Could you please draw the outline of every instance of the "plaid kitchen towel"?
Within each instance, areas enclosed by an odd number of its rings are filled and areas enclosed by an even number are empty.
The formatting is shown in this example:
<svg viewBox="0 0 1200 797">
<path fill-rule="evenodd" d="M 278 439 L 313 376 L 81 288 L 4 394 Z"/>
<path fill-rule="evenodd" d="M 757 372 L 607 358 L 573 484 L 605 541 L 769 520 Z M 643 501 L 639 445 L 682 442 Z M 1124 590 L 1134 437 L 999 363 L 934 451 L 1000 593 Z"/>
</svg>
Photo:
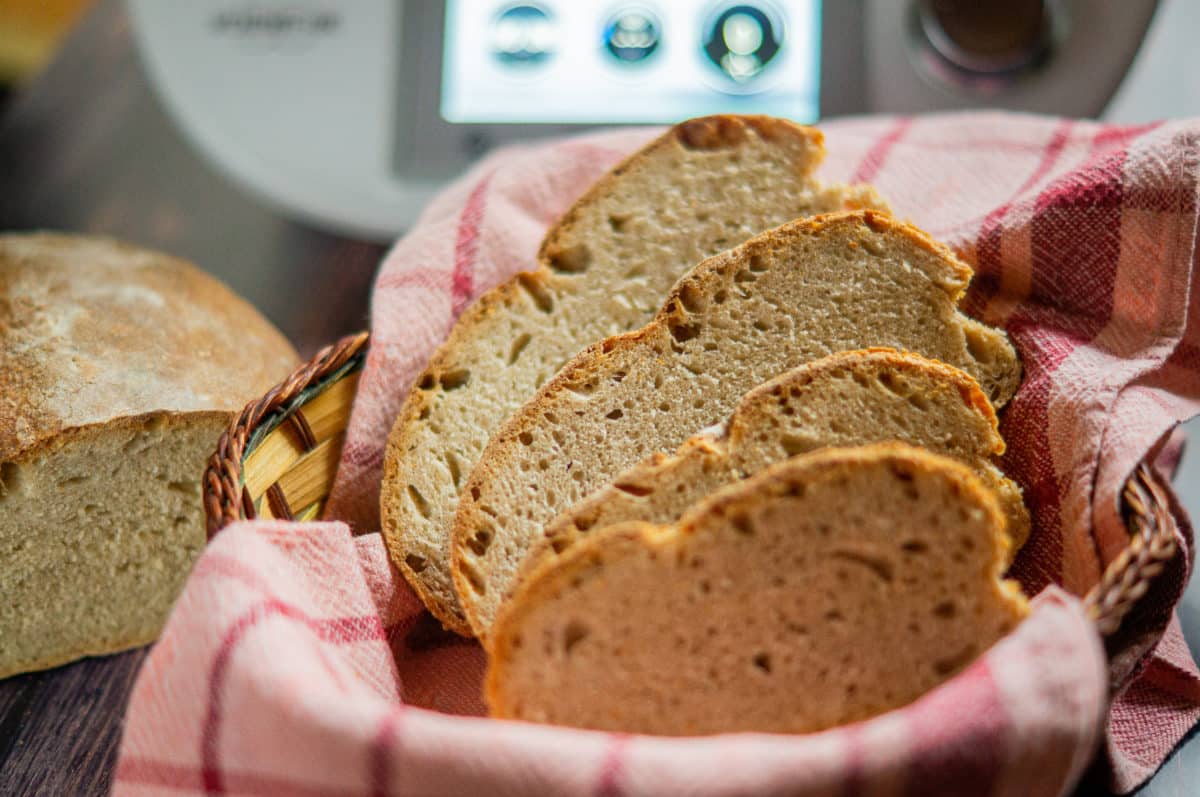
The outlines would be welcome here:
<svg viewBox="0 0 1200 797">
<path fill-rule="evenodd" d="M 115 783 L 118 793 L 198 792 L 332 794 L 540 793 L 1061 794 L 1076 784 L 1098 747 L 1105 753 L 1091 774 L 1126 792 L 1145 780 L 1200 717 L 1200 677 L 1172 616 L 1191 567 L 1191 531 L 1178 506 L 1181 551 L 1108 646 L 1108 658 L 1077 600 L 1128 541 L 1119 510 L 1121 485 L 1137 463 L 1148 457 L 1166 467 L 1177 454 L 1165 442 L 1176 423 L 1200 410 L 1200 308 L 1193 300 L 1200 123 L 1180 122 L 1128 127 L 1000 114 L 962 114 L 909 118 L 865 118 L 828 124 L 823 180 L 873 181 L 897 212 L 953 246 L 977 270 L 965 309 L 1008 331 L 1025 364 L 1025 383 L 1003 414 L 1007 472 L 1023 485 L 1036 525 L 1012 572 L 1037 599 L 1031 618 L 961 675 L 906 708 L 845 728 L 799 737 L 743 734 L 686 740 L 615 735 L 477 719 L 483 660 L 478 645 L 441 633 L 388 564 L 378 534 L 352 537 L 346 524 L 247 523 L 223 531 L 204 554 L 134 689 Z M 476 296 L 532 262 L 542 231 L 588 184 L 654 133 L 624 130 L 497 152 L 440 195 L 382 265 L 373 301 L 372 340 L 329 513 L 366 533 L 376 528 L 379 472 L 387 432 L 408 388 L 457 315 Z"/>
</svg>

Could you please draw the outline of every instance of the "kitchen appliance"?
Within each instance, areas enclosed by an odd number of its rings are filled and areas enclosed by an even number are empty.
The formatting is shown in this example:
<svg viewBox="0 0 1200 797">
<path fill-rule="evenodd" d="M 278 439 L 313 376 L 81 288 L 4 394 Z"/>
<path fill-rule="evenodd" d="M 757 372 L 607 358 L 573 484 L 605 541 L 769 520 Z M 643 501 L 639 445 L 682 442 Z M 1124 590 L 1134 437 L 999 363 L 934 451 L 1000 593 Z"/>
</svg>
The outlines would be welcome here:
<svg viewBox="0 0 1200 797">
<path fill-rule="evenodd" d="M 666 123 L 716 111 L 772 113 L 808 122 L 831 116 L 873 112 L 912 112 L 986 106 L 1083 116 L 1097 115 L 1111 97 L 1133 60 L 1157 5 L 1155 0 L 519 0 L 287 0 L 128 0 L 144 63 L 166 106 L 194 144 L 230 176 L 293 213 L 318 224 L 387 240 L 408 226 L 436 188 L 483 152 L 504 143 L 604 124 Z"/>
</svg>

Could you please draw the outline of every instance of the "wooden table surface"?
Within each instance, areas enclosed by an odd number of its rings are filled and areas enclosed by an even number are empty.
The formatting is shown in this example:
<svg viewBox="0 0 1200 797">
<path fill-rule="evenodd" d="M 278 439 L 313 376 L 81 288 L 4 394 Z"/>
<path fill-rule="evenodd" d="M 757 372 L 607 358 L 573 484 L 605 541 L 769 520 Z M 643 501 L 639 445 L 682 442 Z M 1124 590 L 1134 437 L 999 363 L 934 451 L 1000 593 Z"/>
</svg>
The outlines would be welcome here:
<svg viewBox="0 0 1200 797">
<path fill-rule="evenodd" d="M 0 115 L 0 230 L 51 228 L 109 234 L 189 258 L 215 274 L 253 302 L 307 354 L 339 336 L 365 327 L 370 280 L 385 247 L 339 237 L 297 224 L 225 180 L 192 152 L 161 108 L 140 69 L 121 0 L 100 0 L 67 42 L 55 63 L 34 82 L 17 93 Z M 125 704 L 145 650 L 139 650 L 0 681 L 0 795 L 88 795 L 108 793 Z M 1193 742 L 1177 753 L 1144 791 L 1146 797 L 1200 794 L 1200 744 Z M 1184 613 L 1185 630 L 1200 626 L 1200 613 Z"/>
</svg>

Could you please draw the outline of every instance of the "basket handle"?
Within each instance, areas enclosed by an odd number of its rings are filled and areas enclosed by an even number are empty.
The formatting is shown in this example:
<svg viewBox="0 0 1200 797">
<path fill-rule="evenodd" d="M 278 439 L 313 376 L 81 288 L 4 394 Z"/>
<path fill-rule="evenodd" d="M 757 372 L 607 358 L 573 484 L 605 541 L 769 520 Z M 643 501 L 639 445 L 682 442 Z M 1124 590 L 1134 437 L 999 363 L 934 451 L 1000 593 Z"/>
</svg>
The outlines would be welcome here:
<svg viewBox="0 0 1200 797">
<path fill-rule="evenodd" d="M 1177 553 L 1176 534 L 1177 527 L 1159 473 L 1143 462 L 1126 482 L 1123 497 L 1131 534 L 1130 544 L 1105 570 L 1099 582 L 1084 598 L 1085 609 L 1102 635 L 1109 636 L 1117 631 L 1125 617 L 1148 591 L 1152 582 Z"/>
<path fill-rule="evenodd" d="M 297 368 L 290 376 L 259 399 L 250 402 L 230 424 L 219 440 L 215 452 L 211 455 L 202 478 L 203 499 L 207 536 L 210 541 L 223 527 L 242 519 L 253 519 L 257 516 L 253 504 L 242 482 L 242 462 L 250 436 L 264 419 L 279 409 L 288 405 L 305 390 L 338 370 L 366 347 L 370 333 L 362 332 L 345 337 L 321 350 L 310 360 Z"/>
</svg>

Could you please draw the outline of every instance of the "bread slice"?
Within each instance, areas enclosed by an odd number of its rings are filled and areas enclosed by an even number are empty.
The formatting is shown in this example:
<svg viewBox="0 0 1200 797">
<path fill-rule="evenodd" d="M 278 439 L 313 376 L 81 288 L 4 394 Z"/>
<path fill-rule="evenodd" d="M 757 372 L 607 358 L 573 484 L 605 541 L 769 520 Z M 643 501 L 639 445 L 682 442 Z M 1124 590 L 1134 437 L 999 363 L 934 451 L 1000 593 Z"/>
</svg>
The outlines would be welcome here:
<svg viewBox="0 0 1200 797">
<path fill-rule="evenodd" d="M 530 571 L 541 559 L 557 555 L 591 531 L 625 521 L 672 523 L 692 506 L 725 485 L 751 475 L 782 459 L 830 446 L 843 447 L 890 441 L 909 443 L 962 461 L 999 499 L 1011 543 L 1007 563 L 1029 536 L 1030 519 L 1018 486 L 1002 474 L 993 460 L 1005 451 L 994 410 L 972 377 L 956 368 L 914 354 L 887 349 L 839 353 L 802 366 L 747 392 L 722 428 L 690 437 L 673 455 L 657 454 L 630 468 L 564 512 L 546 527 L 543 537 L 527 555 L 523 568 Z"/>
<path fill-rule="evenodd" d="M 899 444 L 879 444 L 863 448 L 829 449 L 779 462 L 756 476 L 723 489 L 668 527 L 638 522 L 606 527 L 540 568 L 505 607 L 498 621 L 486 683 L 486 698 L 493 716 L 624 732 L 686 736 L 741 731 L 808 733 L 863 719 L 907 704 L 957 673 L 1018 624 L 1028 609 L 1016 583 L 1001 581 L 1004 548 L 1003 519 L 994 496 L 958 461 Z"/>
<path fill-rule="evenodd" d="M 388 439 L 381 493 L 382 528 L 392 559 L 432 612 L 445 626 L 465 635 L 471 633 L 454 592 L 449 565 L 449 534 L 462 481 L 469 475 L 491 434 L 565 362 L 593 341 L 648 323 L 676 278 L 705 257 L 734 246 L 758 232 L 798 217 L 844 208 L 885 206 L 870 187 L 822 186 L 811 176 L 823 157 L 821 133 L 782 120 L 751 116 L 715 116 L 682 123 L 625 161 L 594 186 L 547 232 L 535 271 L 521 274 L 486 294 L 464 313 L 408 396 Z"/>
<path fill-rule="evenodd" d="M 914 351 L 980 376 L 980 361 L 1009 363 L 1000 380 L 980 383 L 996 404 L 1008 399 L 1019 377 L 1019 363 L 1004 333 L 978 325 L 979 340 L 971 342 L 956 306 L 972 271 L 944 247 L 912 227 L 875 211 L 856 211 L 798 221 L 757 236 L 742 246 L 701 263 L 673 288 L 657 318 L 644 328 L 594 344 L 571 361 L 505 424 L 490 443 L 464 487 L 455 521 L 453 563 L 456 585 L 474 630 L 484 638 L 524 556 L 553 517 L 654 451 L 675 449 L 697 430 L 726 419 L 746 391 L 801 364 L 840 351 L 882 346 Z"/>
<path fill-rule="evenodd" d="M 298 363 L 295 351 L 270 323 L 220 283 L 179 259 L 101 239 L 41 234 L 0 237 L 0 677 L 53 666 L 87 655 L 108 653 L 150 642 L 156 637 L 205 540 L 200 484 L 204 465 L 233 414 L 285 376 Z"/>
</svg>

